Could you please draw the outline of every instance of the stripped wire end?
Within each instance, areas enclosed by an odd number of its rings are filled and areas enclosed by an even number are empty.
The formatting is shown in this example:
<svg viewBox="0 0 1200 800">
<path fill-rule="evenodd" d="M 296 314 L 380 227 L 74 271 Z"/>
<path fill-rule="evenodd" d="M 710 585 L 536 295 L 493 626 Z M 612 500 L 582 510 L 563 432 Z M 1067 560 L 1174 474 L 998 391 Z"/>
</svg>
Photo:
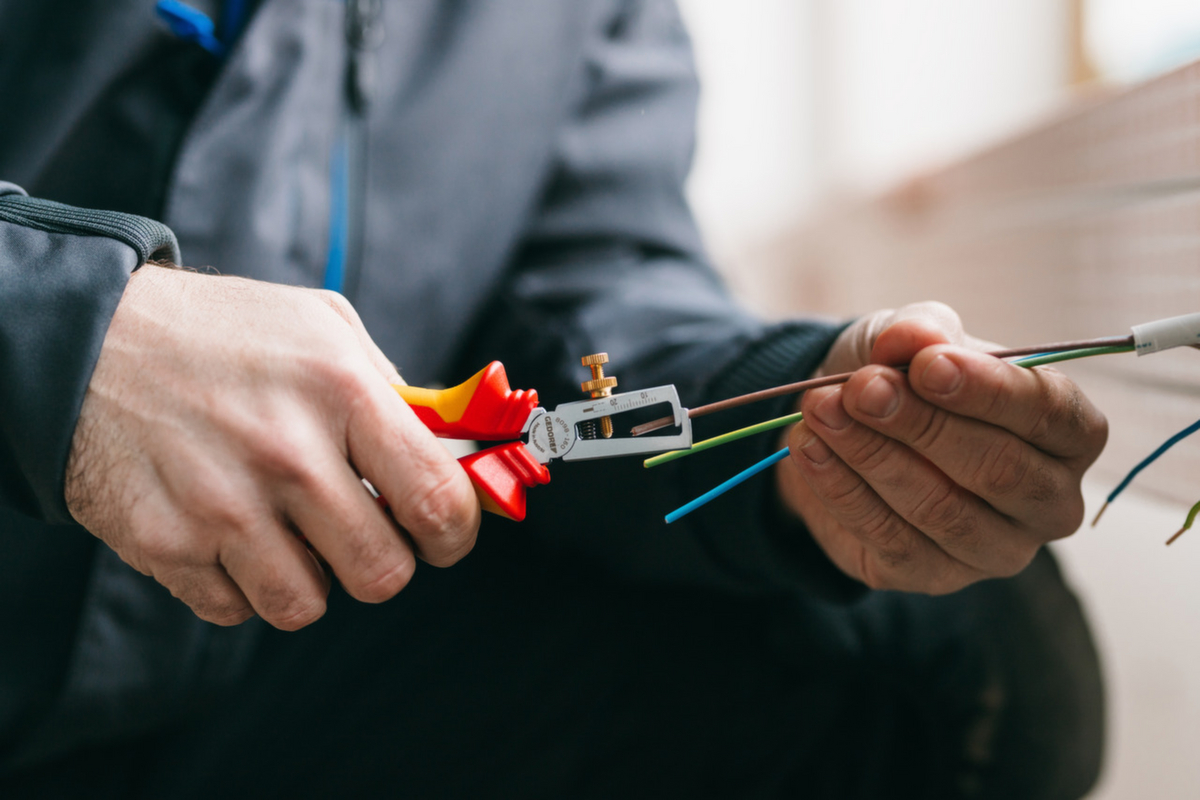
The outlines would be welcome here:
<svg viewBox="0 0 1200 800">
<path fill-rule="evenodd" d="M 1091 523 L 1091 527 L 1095 528 L 1102 516 L 1109 505 L 1109 502 L 1106 500 L 1101 507 L 1093 519 Z"/>
<path fill-rule="evenodd" d="M 1183 526 L 1166 541 L 1166 545 L 1170 545 L 1184 533 L 1192 527 L 1200 510 L 1200 502 L 1197 502 L 1189 511 Z"/>
<path fill-rule="evenodd" d="M 1175 434 L 1134 467 L 1108 495 L 1105 502 L 1105 507 L 1116 500 L 1121 493 L 1126 489 L 1137 475 L 1176 444 L 1196 432 L 1200 430 L 1200 419 L 1184 429 Z M 1101 514 L 1097 514 L 1096 518 L 1093 522 L 1093 527 L 1098 521 Z M 1104 508 L 1099 512 L 1103 513 Z"/>
</svg>

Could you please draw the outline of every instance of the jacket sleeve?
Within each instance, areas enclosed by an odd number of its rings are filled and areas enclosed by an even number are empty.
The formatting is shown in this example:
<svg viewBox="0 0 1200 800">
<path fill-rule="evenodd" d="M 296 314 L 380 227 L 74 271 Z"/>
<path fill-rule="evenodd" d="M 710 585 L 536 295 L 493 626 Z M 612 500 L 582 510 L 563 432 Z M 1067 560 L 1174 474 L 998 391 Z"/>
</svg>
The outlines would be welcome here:
<svg viewBox="0 0 1200 800">
<path fill-rule="evenodd" d="M 581 355 L 606 350 L 621 390 L 674 382 L 685 405 L 693 406 L 808 376 L 818 366 L 841 327 L 811 320 L 768 325 L 736 306 L 707 262 L 682 190 L 691 157 L 696 84 L 687 36 L 670 2 L 621 3 L 615 15 L 597 23 L 584 54 L 575 106 L 560 130 L 545 191 L 502 290 L 484 315 L 460 366 L 463 374 L 496 357 L 505 362 L 513 385 L 538 388 L 545 406 L 580 398 Z M 831 565 L 798 521 L 780 508 L 769 475 L 761 476 L 671 526 L 664 525 L 662 515 L 780 447 L 778 435 L 767 434 L 649 471 L 635 458 L 551 465 L 552 484 L 530 493 L 528 518 L 509 535 L 529 538 L 530 546 L 563 550 L 634 579 L 698 584 L 739 593 L 806 591 L 831 599 L 853 598 L 863 589 Z M 787 413 L 795 398 L 783 398 L 697 419 L 695 439 Z"/>
<path fill-rule="evenodd" d="M 63 496 L 63 475 L 80 407 L 110 321 L 132 271 L 152 257 L 178 262 L 178 248 L 171 230 L 156 222 L 127 214 L 86 210 L 28 197 L 16 185 L 0 182 L 0 505 L 47 522 L 72 523 Z"/>
</svg>

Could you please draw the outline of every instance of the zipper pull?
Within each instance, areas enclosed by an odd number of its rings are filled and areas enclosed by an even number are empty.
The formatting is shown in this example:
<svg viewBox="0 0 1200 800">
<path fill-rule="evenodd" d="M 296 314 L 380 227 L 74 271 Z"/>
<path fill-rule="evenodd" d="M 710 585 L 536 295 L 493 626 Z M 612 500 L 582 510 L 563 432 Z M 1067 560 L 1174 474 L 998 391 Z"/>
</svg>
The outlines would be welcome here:
<svg viewBox="0 0 1200 800">
<path fill-rule="evenodd" d="M 346 13 L 345 32 L 348 49 L 348 59 L 346 81 L 346 91 L 352 111 L 359 115 L 364 114 L 369 106 L 375 90 L 375 66 L 372 52 L 384 42 L 385 33 L 382 17 L 382 0 L 346 0 Z"/>
</svg>

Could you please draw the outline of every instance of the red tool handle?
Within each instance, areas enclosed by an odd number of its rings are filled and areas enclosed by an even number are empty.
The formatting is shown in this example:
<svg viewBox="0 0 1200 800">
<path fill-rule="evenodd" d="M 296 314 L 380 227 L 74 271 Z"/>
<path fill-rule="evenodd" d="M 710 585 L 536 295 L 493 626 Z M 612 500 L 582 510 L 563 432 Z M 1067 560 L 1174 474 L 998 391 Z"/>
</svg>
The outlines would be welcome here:
<svg viewBox="0 0 1200 800">
<path fill-rule="evenodd" d="M 538 405 L 536 390 L 514 390 L 510 388 L 503 365 L 499 362 L 493 362 L 463 384 L 443 390 L 433 390 L 409 386 L 393 386 L 420 419 L 434 434 L 442 437 L 471 440 L 495 441 L 518 438 L 530 414 Z M 523 520 L 526 513 L 525 489 L 549 482 L 549 471 L 533 457 L 520 441 L 492 447 L 459 459 L 471 479 L 483 509 L 517 521 Z"/>
<path fill-rule="evenodd" d="M 538 462 L 520 442 L 510 442 L 486 449 L 459 459 L 460 463 L 471 479 L 482 508 L 486 511 L 520 522 L 526 517 L 526 489 L 549 482 L 550 474 L 547 468 Z M 391 508 L 385 498 L 377 496 L 376 500 L 385 509 Z"/>
<path fill-rule="evenodd" d="M 510 442 L 486 449 L 459 459 L 472 481 L 483 509 L 519 522 L 526 517 L 526 489 L 548 483 L 550 479 L 549 470 L 537 461 L 521 442 Z"/>
<path fill-rule="evenodd" d="M 539 404 L 536 390 L 511 390 L 503 365 L 497 360 L 460 385 L 442 390 L 434 390 L 410 386 L 397 386 L 393 387 L 435 435 L 448 438 L 493 441 L 518 438 L 529 415 Z"/>
</svg>

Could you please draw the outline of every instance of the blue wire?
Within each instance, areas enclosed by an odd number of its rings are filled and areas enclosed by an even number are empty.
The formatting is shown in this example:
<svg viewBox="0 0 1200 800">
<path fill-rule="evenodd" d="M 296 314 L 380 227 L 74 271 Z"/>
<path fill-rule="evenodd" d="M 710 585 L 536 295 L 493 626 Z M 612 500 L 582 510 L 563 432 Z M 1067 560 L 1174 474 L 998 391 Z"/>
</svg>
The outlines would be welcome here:
<svg viewBox="0 0 1200 800">
<path fill-rule="evenodd" d="M 1106 499 L 1106 504 L 1113 502 L 1116 498 L 1132 481 L 1138 474 L 1178 442 L 1200 429 L 1200 420 L 1194 423 L 1171 437 L 1131 470 Z"/>
<path fill-rule="evenodd" d="M 665 521 L 669 524 L 713 500 L 746 480 L 780 461 L 788 455 L 789 449 L 785 447 L 736 475 L 713 489 L 666 515 Z"/>
<path fill-rule="evenodd" d="M 1040 353 L 1032 354 L 1013 360 L 1009 363 L 1018 364 L 1024 361 L 1040 358 L 1047 355 L 1051 355 L 1060 352 L 1066 352 L 1064 351 L 1048 351 Z"/>
</svg>

